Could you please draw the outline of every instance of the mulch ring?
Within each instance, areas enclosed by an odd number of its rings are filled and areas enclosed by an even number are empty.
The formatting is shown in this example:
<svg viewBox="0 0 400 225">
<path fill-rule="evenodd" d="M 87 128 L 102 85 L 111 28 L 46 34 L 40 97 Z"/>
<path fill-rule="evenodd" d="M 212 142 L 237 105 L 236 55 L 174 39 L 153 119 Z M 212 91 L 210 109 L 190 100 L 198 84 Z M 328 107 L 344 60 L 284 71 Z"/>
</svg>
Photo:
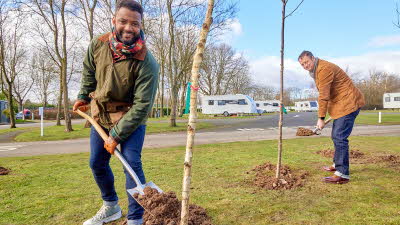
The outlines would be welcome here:
<svg viewBox="0 0 400 225">
<path fill-rule="evenodd" d="M 301 127 L 300 127 L 297 129 L 296 136 L 311 136 L 316 134 L 312 131 L 312 130 Z"/>
<path fill-rule="evenodd" d="M 333 158 L 335 150 L 333 149 L 323 149 L 325 150 L 320 150 L 315 153 L 325 157 Z M 350 152 L 350 158 L 355 159 L 359 159 L 364 158 L 365 154 L 359 150 L 351 149 Z"/>
<path fill-rule="evenodd" d="M 9 174 L 10 170 L 6 168 L 0 166 L 0 175 L 5 175 Z"/>
<path fill-rule="evenodd" d="M 135 194 L 134 198 L 146 209 L 143 218 L 144 222 L 143 225 L 180 225 L 181 207 L 181 202 L 176 196 L 175 192 L 170 192 L 158 193 L 158 191 L 147 186 L 144 190 L 145 195 L 141 195 Z M 199 206 L 191 204 L 189 206 L 189 225 L 212 225 L 211 218 L 207 214 L 205 209 Z M 126 224 L 126 221 L 122 223 L 122 224 Z"/>
<path fill-rule="evenodd" d="M 294 172 L 287 166 L 281 166 L 280 175 L 280 180 L 275 177 L 276 170 L 276 166 L 269 163 L 264 163 L 266 164 L 259 165 L 247 173 L 255 173 L 255 177 L 253 181 L 254 185 L 263 189 L 272 190 L 287 190 L 296 188 L 304 186 L 306 178 L 309 174 L 308 172 L 304 171 L 298 171 Z"/>
</svg>

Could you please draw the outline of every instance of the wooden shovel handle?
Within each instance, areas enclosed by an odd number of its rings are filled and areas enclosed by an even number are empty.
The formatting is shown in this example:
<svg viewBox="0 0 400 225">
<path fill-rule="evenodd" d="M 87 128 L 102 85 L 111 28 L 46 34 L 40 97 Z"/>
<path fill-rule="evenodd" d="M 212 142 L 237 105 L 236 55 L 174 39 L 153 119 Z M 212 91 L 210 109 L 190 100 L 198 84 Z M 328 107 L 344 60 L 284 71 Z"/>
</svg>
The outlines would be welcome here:
<svg viewBox="0 0 400 225">
<path fill-rule="evenodd" d="M 91 117 L 85 113 L 78 109 L 75 112 L 81 116 L 86 119 L 93 125 L 96 130 L 100 135 L 105 142 L 108 138 L 108 136 L 100 125 Z"/>
<path fill-rule="evenodd" d="M 325 123 L 325 125 L 329 123 L 332 119 L 330 116 L 328 119 L 324 121 Z"/>
<path fill-rule="evenodd" d="M 114 152 L 114 155 L 120 160 L 124 167 L 134 180 L 137 186 L 138 190 L 139 190 L 143 193 L 144 186 L 137 175 L 125 159 L 119 150 L 116 148 Z M 100 135 L 103 139 L 105 142 L 108 138 L 108 136 L 100 125 L 91 117 L 85 113 L 78 109 L 75 111 L 81 116 L 86 119 L 93 125 L 96 130 Z"/>
</svg>

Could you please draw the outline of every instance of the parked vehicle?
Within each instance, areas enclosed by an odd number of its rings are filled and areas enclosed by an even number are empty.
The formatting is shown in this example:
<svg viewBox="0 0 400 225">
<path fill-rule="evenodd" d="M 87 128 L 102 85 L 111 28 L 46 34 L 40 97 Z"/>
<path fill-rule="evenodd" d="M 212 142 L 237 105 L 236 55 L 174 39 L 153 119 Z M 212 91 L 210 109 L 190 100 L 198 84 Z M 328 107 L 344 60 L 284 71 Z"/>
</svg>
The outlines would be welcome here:
<svg viewBox="0 0 400 225">
<path fill-rule="evenodd" d="M 24 119 L 24 115 L 26 120 L 27 117 L 31 117 L 31 111 L 28 109 L 24 109 L 24 110 L 17 113 L 16 112 L 15 119 Z"/>
<path fill-rule="evenodd" d="M 22 120 L 23 118 L 23 113 L 21 112 L 17 113 L 16 112 L 15 119 L 19 119 Z"/>
<path fill-rule="evenodd" d="M 265 100 L 263 101 L 255 101 L 257 109 L 261 110 L 263 113 L 274 112 L 279 112 L 280 110 L 280 106 L 279 108 L 280 102 L 279 100 Z"/>
<path fill-rule="evenodd" d="M 234 114 L 242 114 L 259 113 L 259 112 L 253 99 L 247 95 L 239 94 L 234 95 L 220 95 L 202 96 L 202 114 L 212 114 L 216 115 L 220 114 L 221 115 L 228 116 Z"/>
<path fill-rule="evenodd" d="M 400 108 L 400 93 L 384 93 L 383 98 L 383 108 L 390 108 L 394 109 L 396 108 Z"/>
<path fill-rule="evenodd" d="M 298 112 L 305 112 L 318 111 L 318 102 L 316 101 L 298 101 L 300 102 L 295 102 L 295 110 Z"/>
</svg>

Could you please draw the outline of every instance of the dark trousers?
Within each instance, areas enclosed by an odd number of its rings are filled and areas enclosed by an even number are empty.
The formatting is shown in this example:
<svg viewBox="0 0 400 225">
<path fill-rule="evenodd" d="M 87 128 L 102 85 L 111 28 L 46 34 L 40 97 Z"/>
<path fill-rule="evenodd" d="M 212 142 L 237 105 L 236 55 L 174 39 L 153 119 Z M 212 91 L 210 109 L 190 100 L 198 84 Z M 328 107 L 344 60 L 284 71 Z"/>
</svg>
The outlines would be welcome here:
<svg viewBox="0 0 400 225">
<path fill-rule="evenodd" d="M 360 109 L 359 109 L 347 115 L 334 120 L 333 124 L 332 133 L 332 138 L 335 148 L 335 152 L 333 161 L 335 165 L 336 171 L 336 175 L 343 176 L 344 174 L 344 178 L 348 178 L 349 174 L 349 143 L 348 138 L 352 131 L 354 124 L 356 118 L 359 113 Z"/>
<path fill-rule="evenodd" d="M 104 141 L 95 129 L 92 126 L 90 137 L 91 154 L 90 155 L 90 165 L 95 180 L 101 192 L 102 198 L 105 201 L 117 201 L 118 197 L 114 185 L 114 176 L 109 163 L 111 156 L 104 147 Z M 144 139 L 146 127 L 145 125 L 141 125 L 130 135 L 128 139 L 120 144 L 122 154 L 139 178 L 142 184 L 146 183 L 144 173 L 142 168 L 141 155 Z M 142 218 L 144 210 L 128 192 L 129 208 L 127 216 L 128 220 L 136 220 Z M 136 184 L 127 171 L 124 171 L 126 178 L 126 189 L 131 189 L 137 186 Z"/>
</svg>

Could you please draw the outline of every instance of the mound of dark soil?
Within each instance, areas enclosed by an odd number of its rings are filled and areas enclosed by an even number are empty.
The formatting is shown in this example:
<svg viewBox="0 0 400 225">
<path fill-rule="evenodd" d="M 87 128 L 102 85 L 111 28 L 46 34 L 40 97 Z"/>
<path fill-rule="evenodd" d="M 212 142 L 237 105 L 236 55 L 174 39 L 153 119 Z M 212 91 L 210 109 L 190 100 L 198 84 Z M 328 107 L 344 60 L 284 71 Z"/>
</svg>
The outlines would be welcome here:
<svg viewBox="0 0 400 225">
<path fill-rule="evenodd" d="M 0 166 L 0 175 L 5 175 L 9 174 L 10 170 L 6 168 Z"/>
<path fill-rule="evenodd" d="M 331 149 L 326 149 L 324 150 L 320 150 L 315 153 L 321 155 L 325 157 L 333 158 L 335 150 Z M 363 158 L 365 156 L 364 153 L 358 150 L 350 150 L 350 158 L 357 159 Z"/>
<path fill-rule="evenodd" d="M 312 130 L 301 127 L 300 127 L 297 129 L 296 136 L 310 136 L 315 134 Z"/>
<path fill-rule="evenodd" d="M 145 195 L 141 195 L 135 194 L 134 198 L 146 209 L 143 217 L 144 221 L 144 225 L 179 225 L 180 221 L 181 209 L 181 202 L 176 196 L 175 192 L 170 192 L 160 193 L 155 189 L 149 187 L 144 188 Z M 194 205 L 190 204 L 189 207 L 189 225 L 211 225 L 211 218 L 207 214 L 205 209 L 199 206 Z"/>
<path fill-rule="evenodd" d="M 253 181 L 253 184 L 264 189 L 273 190 L 283 190 L 292 189 L 304 186 L 305 180 L 308 175 L 308 172 L 302 171 L 294 172 L 287 166 L 282 166 L 280 170 L 280 179 L 276 179 L 275 175 L 276 171 L 276 166 L 269 163 L 264 163 L 266 164 L 259 165 L 247 173 L 255 173 L 255 177 Z"/>
</svg>

